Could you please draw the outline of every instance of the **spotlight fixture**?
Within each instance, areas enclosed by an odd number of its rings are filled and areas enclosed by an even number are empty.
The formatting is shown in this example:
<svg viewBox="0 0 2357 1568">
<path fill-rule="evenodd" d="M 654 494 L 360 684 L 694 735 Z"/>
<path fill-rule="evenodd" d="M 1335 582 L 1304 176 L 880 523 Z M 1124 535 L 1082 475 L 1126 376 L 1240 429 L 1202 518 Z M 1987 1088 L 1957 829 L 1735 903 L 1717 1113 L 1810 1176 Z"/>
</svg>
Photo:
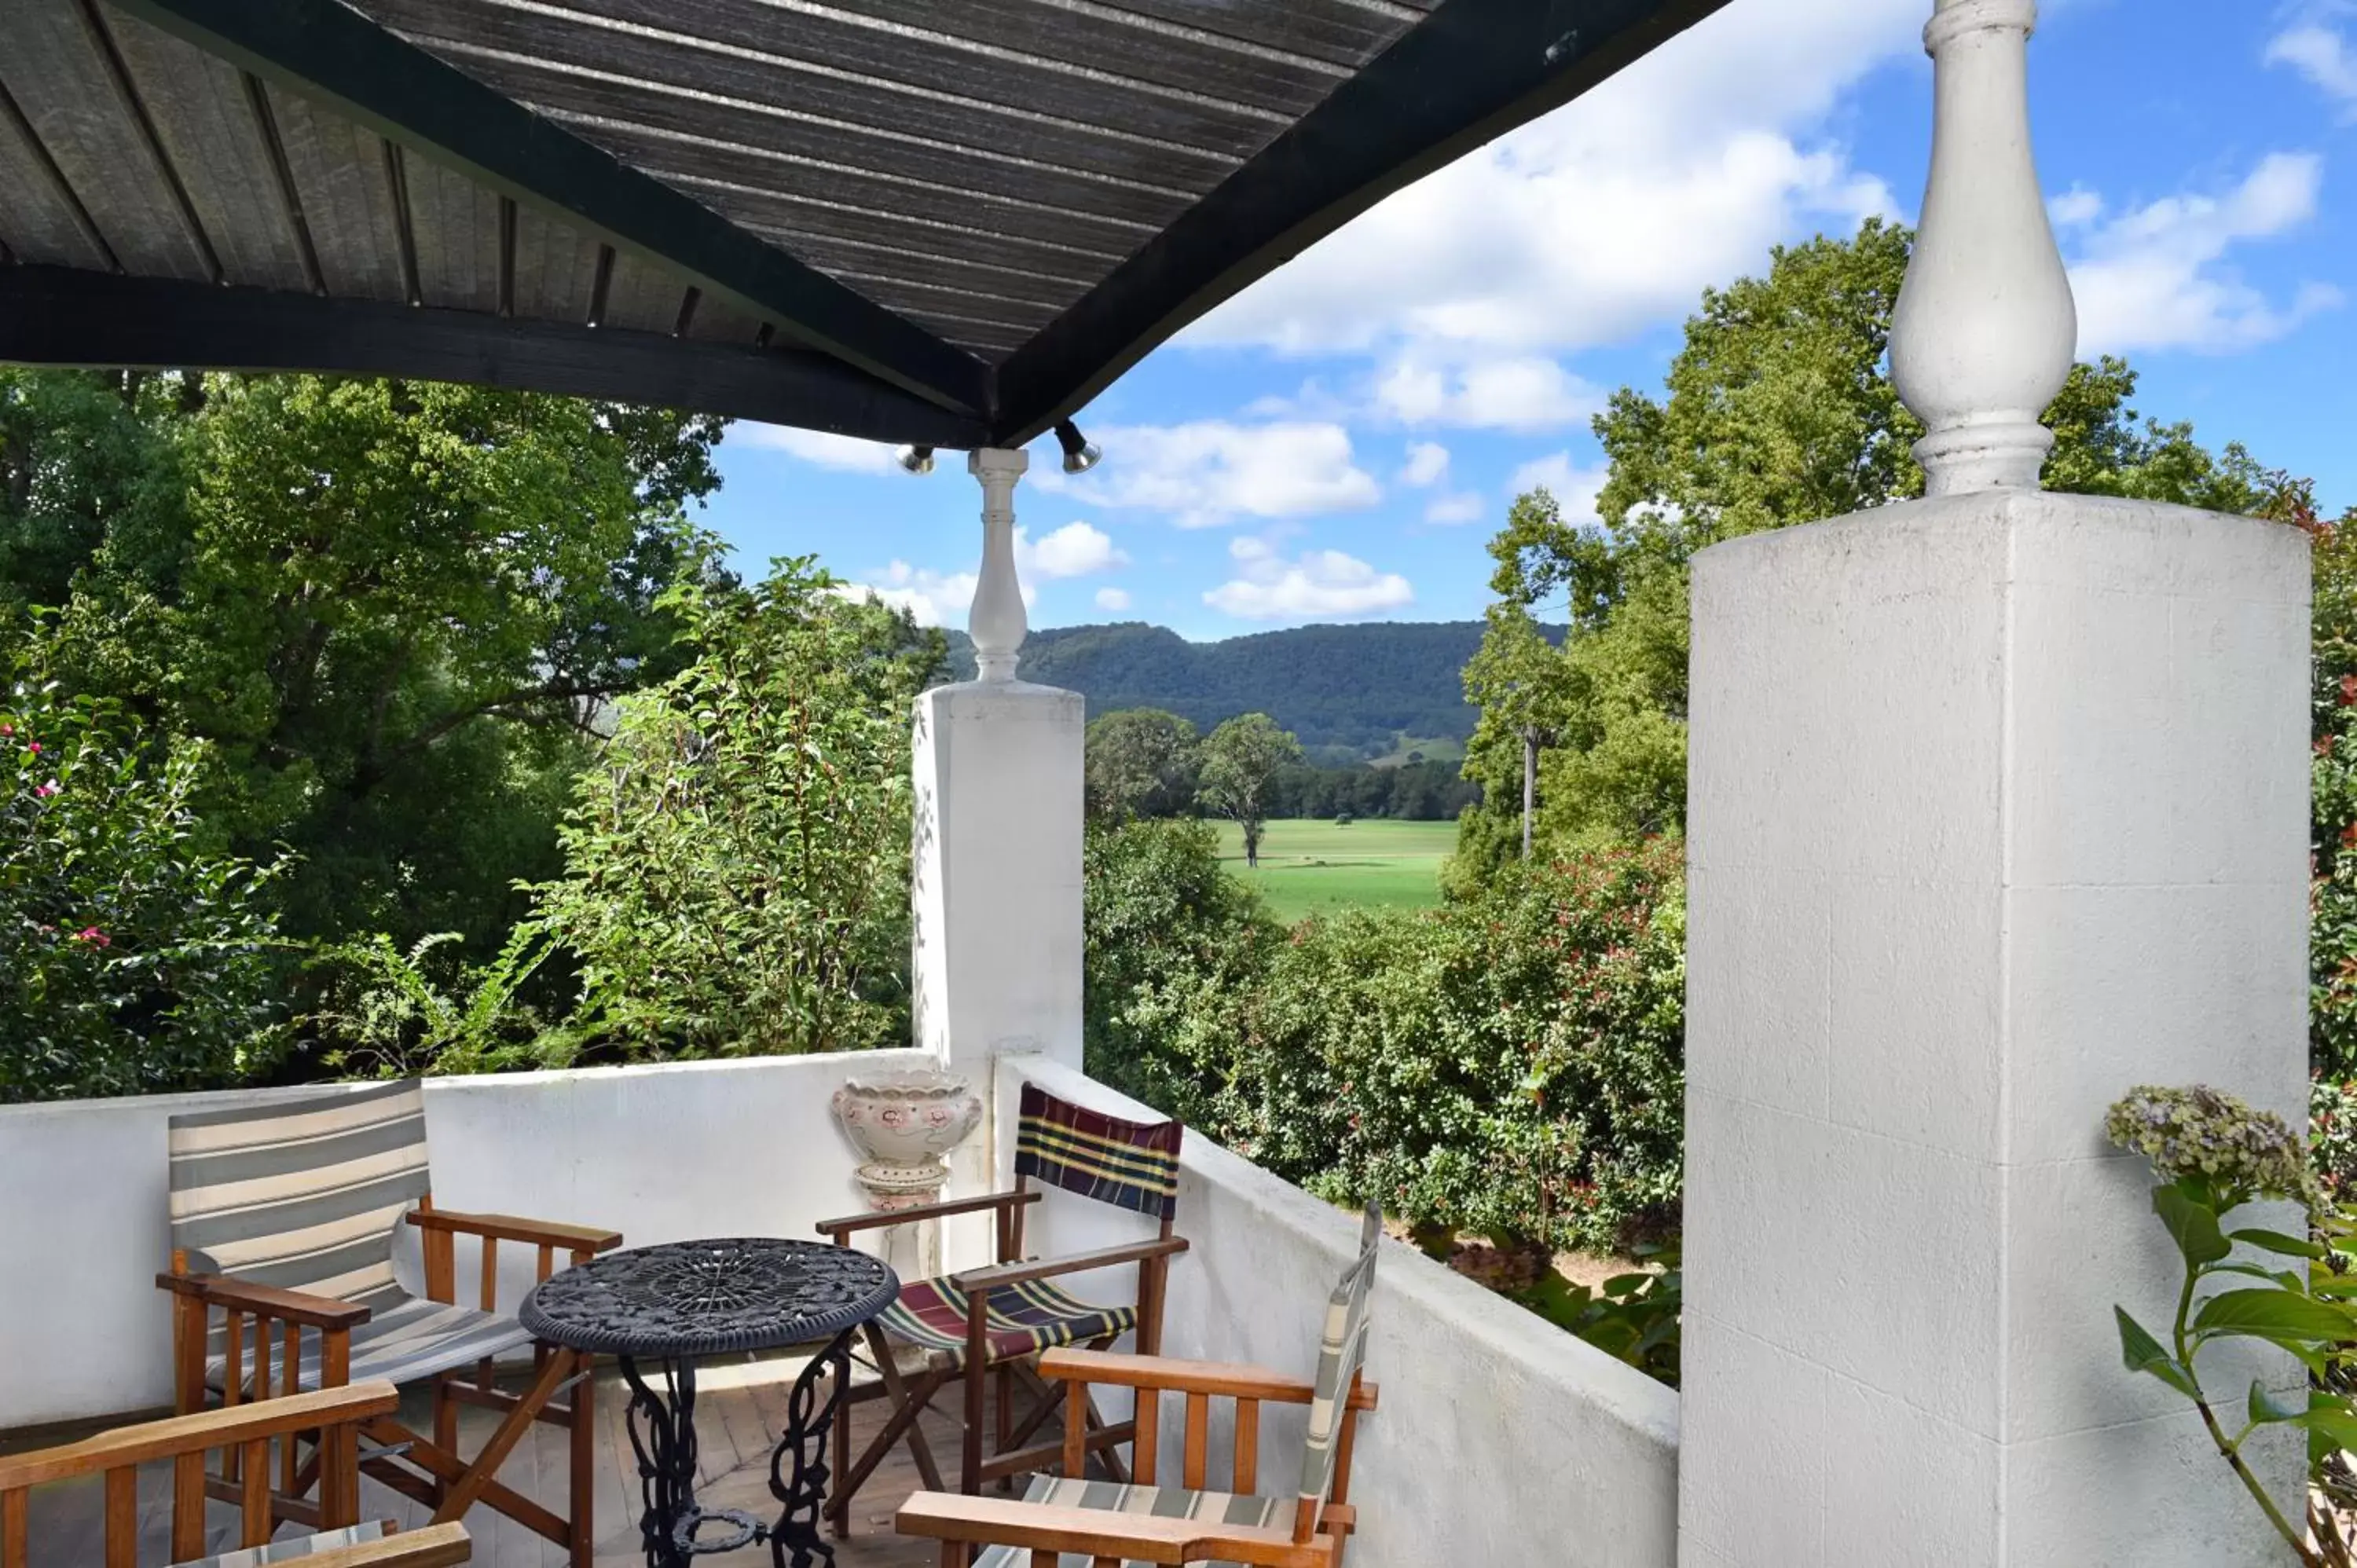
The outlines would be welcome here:
<svg viewBox="0 0 2357 1568">
<path fill-rule="evenodd" d="M 920 476 L 931 473 L 935 467 L 934 448 L 930 446 L 910 446 L 900 447 L 896 455 L 897 464 L 909 474 Z"/>
<path fill-rule="evenodd" d="M 1076 475 L 1087 472 L 1100 462 L 1103 455 L 1101 448 L 1086 441 L 1078 428 L 1071 421 L 1066 420 L 1055 424 L 1054 433 L 1063 451 L 1062 468 L 1066 473 Z"/>
</svg>

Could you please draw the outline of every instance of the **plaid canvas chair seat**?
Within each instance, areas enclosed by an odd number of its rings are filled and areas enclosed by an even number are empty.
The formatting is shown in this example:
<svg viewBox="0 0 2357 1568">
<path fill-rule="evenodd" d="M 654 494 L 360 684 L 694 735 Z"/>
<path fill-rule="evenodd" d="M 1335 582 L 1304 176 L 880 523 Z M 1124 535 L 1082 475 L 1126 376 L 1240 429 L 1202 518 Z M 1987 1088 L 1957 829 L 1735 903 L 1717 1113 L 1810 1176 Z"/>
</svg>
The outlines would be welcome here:
<svg viewBox="0 0 2357 1568">
<path fill-rule="evenodd" d="M 997 1262 L 991 1267 L 907 1283 L 892 1307 L 863 1329 L 864 1348 L 854 1356 L 879 1374 L 877 1383 L 853 1386 L 836 1409 L 835 1441 L 847 1461 L 830 1491 L 826 1513 L 837 1536 L 848 1535 L 853 1498 L 886 1455 L 905 1442 L 926 1485 L 940 1488 L 943 1480 L 917 1418 L 946 1386 L 962 1383 L 964 1401 L 959 1487 L 974 1493 L 985 1481 L 1045 1471 L 1061 1448 L 1051 1443 L 1025 1446 L 1060 1404 L 1063 1391 L 1044 1385 L 1029 1365 L 1037 1354 L 1067 1347 L 1103 1348 L 1134 1331 L 1143 1349 L 1156 1348 L 1168 1260 L 1187 1246 L 1173 1234 L 1182 1126 L 1176 1122 L 1135 1122 L 1083 1108 L 1027 1083 L 1020 1097 L 1014 1190 L 912 1209 L 877 1212 L 825 1223 L 819 1229 L 843 1246 L 856 1231 L 952 1214 L 996 1209 Z M 1027 1209 L 1048 1187 L 1160 1221 L 1157 1239 L 1081 1256 L 1024 1262 L 1023 1240 Z M 1128 1305 L 1101 1305 L 1072 1294 L 1056 1277 L 1117 1267 L 1136 1267 L 1138 1292 Z M 853 1402 L 888 1397 L 895 1411 L 864 1451 L 851 1458 L 849 1410 Z M 1128 1426 L 1107 1427 L 1089 1411 L 1087 1444 L 1117 1466 L 1112 1450 L 1130 1440 Z M 978 1299 L 985 1354 L 974 1366 L 969 1347 Z M 1027 1412 L 1015 1409 L 1018 1379 L 1039 1396 Z M 995 1429 L 985 1445 L 989 1381 L 996 1385 Z"/>
<path fill-rule="evenodd" d="M 1249 1528 L 1269 1528 L 1281 1523 L 1292 1499 L 1043 1476 L 1034 1477 L 1023 1499 L 1026 1503 L 1061 1508 L 1079 1508 L 1155 1517 L 1211 1520 Z M 1030 1550 L 1004 1544 L 985 1549 L 972 1568 L 1033 1568 Z M 1093 1559 L 1082 1554 L 1065 1553 L 1057 1560 L 1057 1568 L 1092 1568 Z M 1124 1568 L 1150 1568 L 1135 1561 L 1124 1563 Z"/>
<path fill-rule="evenodd" d="M 1025 1357 L 1052 1348 L 1114 1337 L 1135 1329 L 1138 1315 L 1135 1305 L 1103 1308 L 1084 1302 L 1049 1281 L 1038 1280 L 987 1292 L 985 1299 L 989 1358 L 992 1362 Z M 909 1283 L 877 1321 L 889 1337 L 922 1348 L 935 1364 L 954 1370 L 963 1367 L 966 1357 L 969 1296 L 947 1276 Z"/>
<path fill-rule="evenodd" d="M 1070 1400 L 1080 1401 L 1091 1380 L 1134 1389 L 1143 1429 L 1158 1431 L 1159 1399 L 1168 1393 L 1185 1396 L 1182 1486 L 1156 1486 L 1157 1444 L 1139 1442 L 1135 1479 L 1094 1479 L 1072 1472 L 1085 1467 L 1085 1454 L 1068 1449 L 1064 1476 L 1035 1477 L 1020 1505 L 983 1507 L 940 1492 L 913 1496 L 899 1518 L 901 1530 L 943 1541 L 945 1563 L 968 1546 L 983 1546 L 974 1568 L 1094 1568 L 1115 1562 L 1131 1568 L 1174 1561 L 1174 1547 L 1191 1563 L 1336 1564 L 1357 1516 L 1348 1502 L 1350 1457 L 1357 1412 L 1373 1406 L 1374 1391 L 1361 1380 L 1381 1228 L 1380 1213 L 1370 1207 L 1362 1224 L 1359 1253 L 1329 1297 L 1321 1327 L 1317 1378 L 1309 1382 L 1253 1369 L 1063 1350 L 1043 1358 L 1042 1371 L 1071 1385 Z M 1308 1420 L 1297 1492 L 1292 1496 L 1261 1496 L 1257 1490 L 1258 1408 L 1269 1401 L 1308 1405 Z M 1238 1437 L 1232 1492 L 1207 1491 L 1210 1400 L 1222 1394 L 1252 1405 L 1252 1441 Z M 1089 1552 L 1066 1551 L 1082 1532 L 1073 1510 L 1118 1516 L 1086 1530 Z"/>
</svg>

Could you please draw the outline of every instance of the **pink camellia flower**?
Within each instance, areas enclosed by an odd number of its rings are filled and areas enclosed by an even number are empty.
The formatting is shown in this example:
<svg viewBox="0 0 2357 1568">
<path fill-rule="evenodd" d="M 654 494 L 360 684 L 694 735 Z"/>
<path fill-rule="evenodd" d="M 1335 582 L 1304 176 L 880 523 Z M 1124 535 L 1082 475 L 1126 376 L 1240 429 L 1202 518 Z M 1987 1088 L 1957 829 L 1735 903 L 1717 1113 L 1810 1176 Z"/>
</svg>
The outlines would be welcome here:
<svg viewBox="0 0 2357 1568">
<path fill-rule="evenodd" d="M 60 793 L 60 787 L 56 779 L 52 779 L 36 788 L 35 792 L 38 798 L 46 799 L 51 798 Z"/>
<path fill-rule="evenodd" d="M 0 723 L 0 737 L 5 737 L 14 736 L 15 731 L 13 724 Z"/>
<path fill-rule="evenodd" d="M 85 928 L 75 934 L 72 940 L 102 949 L 111 947 L 111 938 L 94 926 Z"/>
<path fill-rule="evenodd" d="M 43 750 L 41 744 L 37 742 L 28 742 L 28 755 L 38 756 Z"/>
</svg>

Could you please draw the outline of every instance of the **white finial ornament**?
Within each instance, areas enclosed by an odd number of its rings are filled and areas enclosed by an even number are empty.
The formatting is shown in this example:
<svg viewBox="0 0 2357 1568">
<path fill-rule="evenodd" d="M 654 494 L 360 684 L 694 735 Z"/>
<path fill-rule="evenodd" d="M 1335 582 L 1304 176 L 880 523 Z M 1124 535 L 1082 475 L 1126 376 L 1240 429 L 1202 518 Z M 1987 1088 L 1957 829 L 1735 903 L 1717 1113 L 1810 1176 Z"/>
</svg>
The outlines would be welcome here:
<svg viewBox="0 0 2357 1568">
<path fill-rule="evenodd" d="M 1915 252 L 1896 312 L 1891 346 L 1892 373 L 1901 398 L 1930 429 L 1916 449 L 1932 496 L 2037 487 L 2054 436 L 2040 424 L 2042 414 L 2067 381 L 2076 349 L 2077 317 L 2069 279 L 2051 230 L 2035 166 L 2029 130 L 2027 44 L 2038 20 L 2035 0 L 1939 0 L 1925 42 L 1935 62 L 1936 116 L 1931 172 Z"/>
<path fill-rule="evenodd" d="M 1028 618 L 1020 589 L 1013 547 L 1014 492 L 1029 462 L 1028 451 L 985 448 L 971 452 L 968 469 L 983 486 L 985 545 L 976 590 L 970 613 L 969 630 L 976 650 L 979 679 L 984 682 L 1013 682 L 1020 647 L 1028 631 Z"/>
</svg>

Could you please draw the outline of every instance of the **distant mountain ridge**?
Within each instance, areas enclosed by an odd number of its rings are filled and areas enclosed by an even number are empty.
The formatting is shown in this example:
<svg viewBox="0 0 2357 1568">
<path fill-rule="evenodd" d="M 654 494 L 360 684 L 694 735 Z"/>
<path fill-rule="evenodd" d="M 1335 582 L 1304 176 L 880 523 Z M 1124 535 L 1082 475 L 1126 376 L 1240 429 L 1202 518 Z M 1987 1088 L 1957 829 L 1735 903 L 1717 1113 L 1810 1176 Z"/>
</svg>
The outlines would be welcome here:
<svg viewBox="0 0 2357 1568">
<path fill-rule="evenodd" d="M 1080 692 L 1088 699 L 1090 715 L 1138 707 L 1165 708 L 1207 729 L 1240 713 L 1265 712 L 1312 749 L 1345 747 L 1377 756 L 1401 736 L 1463 741 L 1470 736 L 1479 714 L 1463 698 L 1462 669 L 1480 645 L 1483 624 L 1469 622 L 1312 626 L 1207 643 L 1191 643 L 1168 628 L 1135 622 L 1034 630 L 1022 647 L 1021 678 Z M 973 678 L 972 644 L 963 632 L 951 631 L 952 679 Z"/>
</svg>

